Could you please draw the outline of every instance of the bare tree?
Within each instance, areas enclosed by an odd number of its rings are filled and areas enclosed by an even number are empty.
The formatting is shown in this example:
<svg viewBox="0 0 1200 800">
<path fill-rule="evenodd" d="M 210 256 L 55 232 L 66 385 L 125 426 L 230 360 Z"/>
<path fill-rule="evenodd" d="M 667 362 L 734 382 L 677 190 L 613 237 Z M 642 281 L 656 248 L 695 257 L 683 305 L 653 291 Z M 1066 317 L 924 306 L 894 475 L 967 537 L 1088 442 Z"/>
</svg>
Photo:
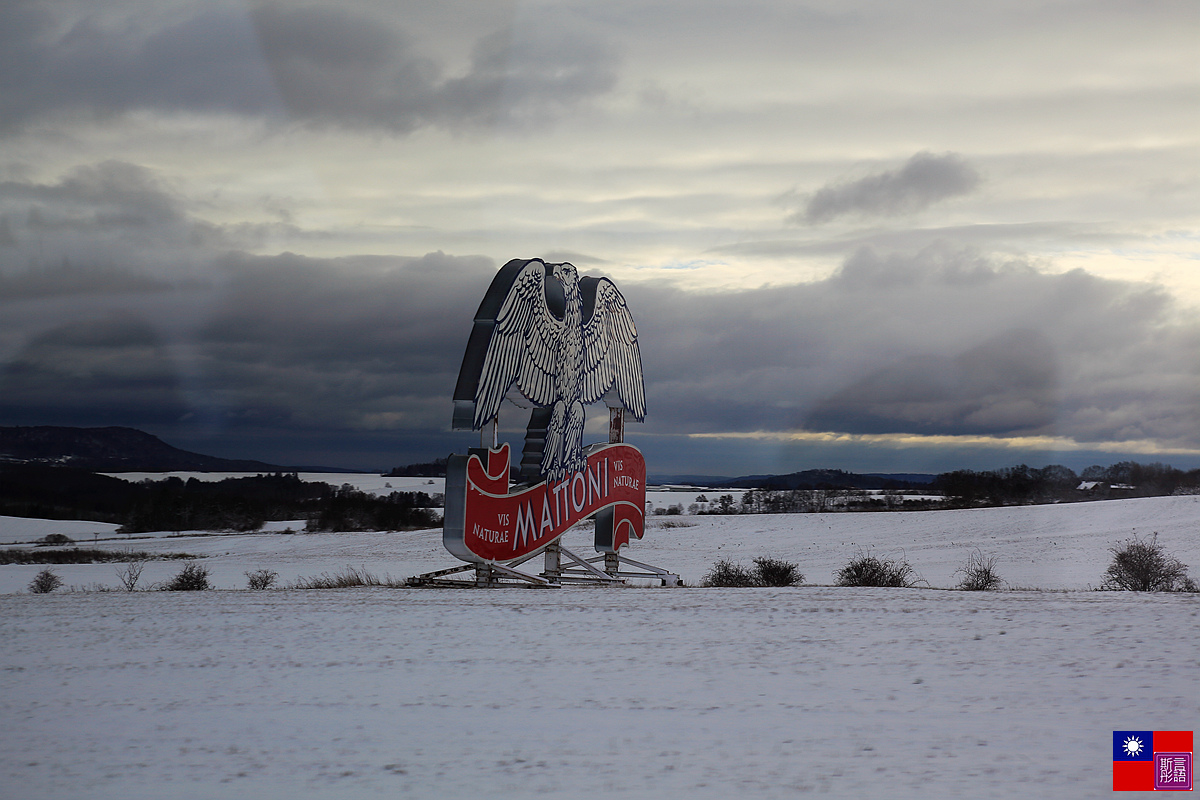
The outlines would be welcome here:
<svg viewBox="0 0 1200 800">
<path fill-rule="evenodd" d="M 124 568 L 117 568 L 116 571 L 117 576 L 125 590 L 131 592 L 135 591 L 138 582 L 145 566 L 145 561 L 136 560 L 127 563 Z"/>
</svg>

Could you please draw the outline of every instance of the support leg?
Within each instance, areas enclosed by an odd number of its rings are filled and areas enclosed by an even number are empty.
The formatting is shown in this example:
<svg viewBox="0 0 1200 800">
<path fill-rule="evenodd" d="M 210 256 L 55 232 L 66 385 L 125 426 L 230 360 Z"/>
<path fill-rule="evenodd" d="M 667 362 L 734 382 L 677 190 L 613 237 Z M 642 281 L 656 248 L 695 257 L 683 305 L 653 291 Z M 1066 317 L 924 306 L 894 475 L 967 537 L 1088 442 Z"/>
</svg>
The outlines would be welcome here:
<svg viewBox="0 0 1200 800">
<path fill-rule="evenodd" d="M 553 583 L 559 582 L 562 572 L 560 543 L 556 542 L 547 547 L 544 554 L 545 558 L 543 576 Z"/>
<path fill-rule="evenodd" d="M 484 424 L 480 431 L 480 447 L 485 447 L 493 450 L 498 448 L 498 414 Z"/>
<path fill-rule="evenodd" d="M 610 408 L 610 421 L 609 444 L 623 443 L 624 425 L 624 408 Z"/>
</svg>

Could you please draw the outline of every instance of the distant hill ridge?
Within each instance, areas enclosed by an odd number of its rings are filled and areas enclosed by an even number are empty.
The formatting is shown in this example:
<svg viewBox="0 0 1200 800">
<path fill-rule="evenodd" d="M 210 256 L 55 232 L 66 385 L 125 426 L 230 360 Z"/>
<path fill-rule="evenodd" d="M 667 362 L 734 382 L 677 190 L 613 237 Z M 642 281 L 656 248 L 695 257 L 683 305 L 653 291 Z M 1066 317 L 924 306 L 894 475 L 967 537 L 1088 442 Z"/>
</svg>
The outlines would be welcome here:
<svg viewBox="0 0 1200 800">
<path fill-rule="evenodd" d="M 41 464 L 69 466 L 99 472 L 157 472 L 180 471 L 217 472 L 346 472 L 350 471 L 323 467 L 300 467 L 276 465 L 254 460 L 227 459 L 190 452 L 171 446 L 152 434 L 128 427 L 107 427 L 87 428 L 58 426 L 0 427 L 0 462 Z"/>
<path fill-rule="evenodd" d="M 89 428 L 58 426 L 0 427 L 0 463 L 24 463 L 69 466 L 97 472 L 157 472 L 180 471 L 215 472 L 354 472 L 350 470 L 319 466 L 285 466 L 254 460 L 227 459 L 182 450 L 164 442 L 156 436 L 134 428 L 113 426 Z M 936 476 L 921 474 L 856 474 L 838 470 L 816 469 L 782 475 L 759 475 L 724 477 L 687 475 L 650 476 L 655 483 L 698 485 L 713 488 L 814 489 L 823 488 L 852 489 L 881 489 L 920 488 L 932 482 Z M 444 475 L 444 462 L 436 461 L 392 470 L 391 475 Z"/>
<path fill-rule="evenodd" d="M 776 490 L 819 489 L 907 489 L 924 487 L 933 482 L 936 476 L 913 474 L 896 475 L 878 474 L 857 474 L 834 469 L 814 469 L 782 475 L 750 476 L 733 480 L 728 485 L 732 488 L 763 488 Z"/>
</svg>

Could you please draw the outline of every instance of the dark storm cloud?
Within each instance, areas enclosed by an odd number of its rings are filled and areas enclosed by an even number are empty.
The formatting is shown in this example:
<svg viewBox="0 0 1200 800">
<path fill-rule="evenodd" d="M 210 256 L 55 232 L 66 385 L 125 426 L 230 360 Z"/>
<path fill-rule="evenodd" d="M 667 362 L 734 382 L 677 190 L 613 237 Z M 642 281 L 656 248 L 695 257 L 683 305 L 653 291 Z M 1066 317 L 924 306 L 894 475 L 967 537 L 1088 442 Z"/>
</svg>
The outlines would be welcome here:
<svg viewBox="0 0 1200 800">
<path fill-rule="evenodd" d="M 8 182 L 0 186 L 0 213 L 9 222 L 10 243 L 0 247 L 25 259 L 0 278 L 0 424 L 123 424 L 175 433 L 198 448 L 197 430 L 232 443 L 252 432 L 264 442 L 286 442 L 292 434 L 326 446 L 344 436 L 361 453 L 373 437 L 444 443 L 449 427 L 450 399 L 473 314 L 497 267 L 489 258 L 453 256 L 317 258 L 229 254 L 230 233 L 196 219 L 171 188 L 140 167 L 110 163 L 75 170 L 54 183 Z M 631 430 L 652 434 L 812 431 L 1065 436 L 1096 442 L 1148 439 L 1200 447 L 1200 326 L 1153 286 L 1102 279 L 1080 271 L 1049 275 L 1023 262 L 941 244 L 908 253 L 861 248 L 826 280 L 736 292 L 694 293 L 664 284 L 620 281 L 638 324 L 648 388 L 648 422 Z M 511 409 L 503 424 L 519 426 L 523 415 Z M 53 231 L 36 259 L 39 230 Z M 187 259 L 201 265 L 197 273 L 179 267 Z"/>
<path fill-rule="evenodd" d="M 55 184 L 41 184 L 13 181 L 0 182 L 0 204 L 24 204 L 30 211 L 29 226 L 53 229 L 61 227 L 81 227 L 100 228 L 114 225 L 143 227 L 168 225 L 182 221 L 184 216 L 180 202 L 161 183 L 150 170 L 137 165 L 116 161 L 109 161 L 98 164 L 76 167 Z M 63 213 L 49 220 L 43 210 L 51 206 L 62 209 Z"/>
<path fill-rule="evenodd" d="M 189 420 L 215 431 L 247 426 L 334 429 L 441 428 L 471 314 L 490 278 L 491 260 L 431 255 L 423 258 L 315 260 L 289 255 L 263 259 L 237 253 L 249 236 L 243 229 L 212 225 L 193 216 L 184 200 L 150 170 L 116 161 L 76 168 L 55 182 L 0 182 L 0 213 L 11 235 L 0 247 L 0 416 L 10 424 L 75 419 L 78 424 L 142 424 Z M 455 329 L 448 309 L 459 309 L 462 325 Z"/>
<path fill-rule="evenodd" d="M 246 396 L 286 410 L 297 422 L 337 425 L 350 428 L 447 427 L 450 398 L 474 310 L 492 276 L 492 261 L 481 258 L 455 258 L 436 253 L 418 259 L 364 258 L 321 260 L 288 255 L 262 259 L 240 258 L 225 265 L 230 275 L 221 299 L 199 336 L 205 357 L 228 384 L 254 387 Z"/>
<path fill-rule="evenodd" d="M 881 367 L 816 404 L 805 420 L 809 429 L 855 433 L 992 434 L 1052 430 L 1058 415 L 1058 364 L 1055 350 L 1043 332 L 1014 329 L 957 354 L 945 356 L 912 355 Z"/>
<path fill-rule="evenodd" d="M 455 125 L 547 117 L 613 87 L 615 62 L 611 52 L 592 37 L 571 29 L 526 31 L 517 39 L 495 33 L 480 40 L 466 74 L 445 76 L 445 65 L 434 55 L 419 53 L 410 38 L 384 20 L 331 5 L 295 8 L 271 4 L 247 15 L 224 9 L 206 10 L 169 26 L 145 30 L 143 20 L 112 23 L 91 16 L 61 21 L 40 3 L 18 0 L 0 5 L 0 131 L 56 115 L 83 112 L 101 119 L 134 111 L 229 113 L 279 121 L 406 132 L 429 124 Z"/>
<path fill-rule="evenodd" d="M 59 19 L 47 5 L 29 0 L 0 4 L 0 53 L 4 53 L 0 97 L 0 127 L 11 128 L 31 120 L 66 112 L 88 112 L 100 118 L 140 109 L 171 111 L 184 110 L 261 113 L 272 103 L 272 88 L 261 62 L 253 29 L 246 18 L 219 11 L 208 12 L 160 30 L 142 31 L 138 21 L 109 26 L 89 15 L 78 19 Z"/>
<path fill-rule="evenodd" d="M 883 257 L 864 251 L 826 282 L 702 296 L 659 285 L 627 284 L 623 288 L 639 323 L 650 400 L 645 433 L 818 430 L 854 433 L 910 433 L 1074 436 L 1086 442 L 1156 437 L 1196 445 L 1198 403 L 1195 322 L 1173 318 L 1166 298 L 1145 288 L 1074 273 L 1054 276 L 957 252 Z M 232 257 L 221 264 L 225 279 L 218 288 L 138 304 L 125 297 L 62 310 L 77 315 L 49 327 L 9 358 L 0 380 L 4 420 L 29 424 L 36 419 L 102 424 L 185 426 L 191 418 L 226 438 L 240 431 L 347 437 L 444 434 L 449 425 L 449 400 L 475 307 L 495 270 L 492 261 L 432 254 L 419 259 L 371 258 Z M 198 301 L 206 309 L 202 319 L 182 332 L 168 321 Z M 506 425 L 520 425 L 522 412 L 509 409 Z"/>
<path fill-rule="evenodd" d="M 173 283 L 150 276 L 110 267 L 83 267 L 67 261 L 47 268 L 27 270 L 11 276 L 0 275 L 0 295 L 10 300 L 40 298 L 58 295 L 81 296 L 97 294 L 119 294 L 172 291 L 175 287 Z"/>
<path fill-rule="evenodd" d="M 913 433 L 1068 436 L 1083 441 L 1122 441 L 1145 438 L 1200 445 L 1200 323 L 1179 313 L 1165 294 L 1151 286 L 1102 279 L 1080 271 L 1046 275 L 1019 261 L 1004 261 L 942 246 L 911 254 L 882 255 L 866 248 L 848 259 L 839 271 L 825 281 L 699 296 L 661 285 L 627 290 L 640 324 L 652 412 L 667 411 L 647 425 L 676 432 L 809 430 L 854 433 Z"/>
<path fill-rule="evenodd" d="M 523 30 L 521 38 L 515 40 L 505 32 L 494 33 L 481 40 L 474 50 L 470 72 L 465 76 L 448 81 L 442 86 L 438 101 L 440 113 L 448 118 L 490 122 L 499 117 L 531 123 L 539 115 L 565 111 L 580 100 L 610 91 L 616 83 L 615 61 L 610 50 L 594 38 L 571 31 L 538 33 L 536 28 L 531 31 Z"/>
<path fill-rule="evenodd" d="M 404 37 L 378 22 L 350 14 L 335 7 L 288 9 L 278 6 L 268 6 L 254 13 L 254 23 L 262 44 L 263 53 L 281 97 L 292 118 L 356 127 L 362 125 L 408 131 L 426 123 L 436 114 L 439 66 L 433 60 L 416 55 Z"/>
<path fill-rule="evenodd" d="M 949 153 L 940 156 L 922 151 L 913 156 L 898 170 L 884 172 L 849 182 L 829 184 L 819 189 L 810 199 L 805 209 L 789 218 L 794 222 L 820 223 L 848 214 L 876 216 L 890 216 L 922 210 L 939 201 L 971 192 L 981 179 L 976 170 L 956 154 Z"/>
<path fill-rule="evenodd" d="M 186 200 L 153 171 L 135 164 L 109 160 L 98 164 L 73 167 L 55 182 L 0 181 L 0 293 L 9 297 L 79 292 L 89 285 L 94 292 L 117 292 L 164 288 L 163 278 L 178 279 L 193 267 L 207 265 L 215 252 L 254 248 L 274 232 L 298 233 L 294 227 L 284 223 L 213 224 L 195 216 Z"/>
<path fill-rule="evenodd" d="M 180 373 L 161 335 L 144 321 L 104 312 L 78 321 L 62 320 L 58 326 L 32 338 L 22 350 L 0 367 L 0 418 L 10 420 L 4 424 L 77 424 L 83 411 L 90 425 L 128 424 L 133 419 L 143 426 L 170 423 L 188 413 L 188 406 L 180 391 Z"/>
<path fill-rule="evenodd" d="M 62 293 L 49 300 L 4 301 L 10 312 L 0 327 L 3 340 L 23 339 L 24 345 L 10 347 L 0 378 L 0 418 L 23 424 L 37 418 L 76 419 L 75 424 L 166 424 L 194 419 L 217 432 L 248 427 L 297 430 L 448 429 L 450 398 L 474 308 L 491 278 L 493 264 L 484 258 L 453 258 L 438 253 L 419 258 L 307 259 L 289 254 L 267 258 L 229 256 L 217 265 L 224 278 L 214 285 L 149 296 L 125 295 L 73 298 Z M 14 335 L 13 326 L 22 326 L 27 336 Z"/>
</svg>

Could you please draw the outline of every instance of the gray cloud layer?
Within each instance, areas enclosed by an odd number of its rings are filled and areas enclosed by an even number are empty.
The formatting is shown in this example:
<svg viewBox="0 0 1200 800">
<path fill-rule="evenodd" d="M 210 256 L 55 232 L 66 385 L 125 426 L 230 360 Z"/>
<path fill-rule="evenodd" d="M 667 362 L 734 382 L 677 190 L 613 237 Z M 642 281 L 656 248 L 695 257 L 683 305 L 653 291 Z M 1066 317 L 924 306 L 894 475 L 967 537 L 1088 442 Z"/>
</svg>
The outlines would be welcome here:
<svg viewBox="0 0 1200 800">
<path fill-rule="evenodd" d="M 847 214 L 888 216 L 919 211 L 941 200 L 971 192 L 981 181 L 976 170 L 956 154 L 935 155 L 927 152 L 914 154 L 899 170 L 884 172 L 849 182 L 829 184 L 819 189 L 810 199 L 805 209 L 789 218 L 792 222 L 822 223 Z"/>
<path fill-rule="evenodd" d="M 456 126 L 511 121 L 543 121 L 581 101 L 609 90 L 615 84 L 615 59 L 610 49 L 594 37 L 569 27 L 552 35 L 531 26 L 516 39 L 500 32 L 481 38 L 465 74 L 446 77 L 444 62 L 418 51 L 407 36 L 386 20 L 336 7 L 265 6 L 248 15 L 225 9 L 208 10 L 166 26 L 144 31 L 142 20 L 117 25 L 86 16 L 64 28 L 46 6 L 29 0 L 0 4 L 0 132 L 57 115 L 83 113 L 100 119 L 135 111 L 223 113 L 333 127 L 377 129 L 403 133 L 428 125 Z"/>
<path fill-rule="evenodd" d="M 911 254 L 885 255 L 862 249 L 828 280 L 733 293 L 694 295 L 664 287 L 642 289 L 641 303 L 655 311 L 640 321 L 654 385 L 650 395 L 655 407 L 670 410 L 654 424 L 670 430 L 805 430 L 862 433 L 964 434 L 1005 436 L 1058 435 L 1089 442 L 1158 439 L 1192 447 L 1200 445 L 1200 323 L 1179 314 L 1167 296 L 1151 286 L 1102 279 L 1080 271 L 1046 275 L 1019 261 L 1005 262 L 942 245 Z"/>
<path fill-rule="evenodd" d="M 631 284 L 623 287 L 640 323 L 650 406 L 646 432 L 673 433 L 803 429 L 860 433 L 1063 435 L 1089 442 L 1152 438 L 1200 447 L 1200 324 L 1173 318 L 1168 300 L 1150 289 L 1074 273 L 1051 275 L 954 251 L 887 257 L 863 250 L 827 281 L 720 295 L 698 295 L 659 285 Z M 449 399 L 473 311 L 494 271 L 491 261 L 434 254 L 417 259 L 371 258 L 231 257 L 222 262 L 222 284 L 185 290 L 56 296 L 35 301 L 7 300 L 3 335 L 10 342 L 26 333 L 0 373 L 0 421 L 73 420 L 80 424 L 203 424 L 216 431 L 446 431 L 449 420 Z M 520 424 L 519 412 L 511 410 L 506 423 Z"/>
<path fill-rule="evenodd" d="M 441 448 L 449 426 L 450 397 L 474 311 L 497 266 L 488 258 L 447 256 L 318 258 L 245 255 L 240 230 L 203 222 L 157 174 L 134 165 L 109 162 L 75 169 L 54 183 L 0 182 L 0 267 L 0 424 L 120 424 L 148 427 L 199 445 L 198 436 L 319 437 L 326 453 L 339 439 L 433 441 Z M 1098 442 L 1148 439 L 1200 449 L 1200 322 L 1180 314 L 1168 296 L 1151 285 L 1103 279 L 1078 270 L 1058 275 L 945 243 L 897 253 L 863 246 L 826 280 L 734 292 L 696 293 L 665 284 L 625 282 L 622 287 L 638 321 L 648 386 L 647 434 L 808 430 L 865 433 L 1053 435 Z M 505 424 L 522 423 L 514 409 Z"/>
<path fill-rule="evenodd" d="M 73 168 L 56 182 L 0 181 L 0 261 L 0 276 L 10 297 L 76 291 L 85 284 L 97 291 L 110 291 L 161 278 L 182 279 L 208 266 L 213 254 L 224 250 L 253 248 L 282 223 L 217 226 L 190 214 L 187 202 L 152 170 L 118 160 Z"/>
</svg>

